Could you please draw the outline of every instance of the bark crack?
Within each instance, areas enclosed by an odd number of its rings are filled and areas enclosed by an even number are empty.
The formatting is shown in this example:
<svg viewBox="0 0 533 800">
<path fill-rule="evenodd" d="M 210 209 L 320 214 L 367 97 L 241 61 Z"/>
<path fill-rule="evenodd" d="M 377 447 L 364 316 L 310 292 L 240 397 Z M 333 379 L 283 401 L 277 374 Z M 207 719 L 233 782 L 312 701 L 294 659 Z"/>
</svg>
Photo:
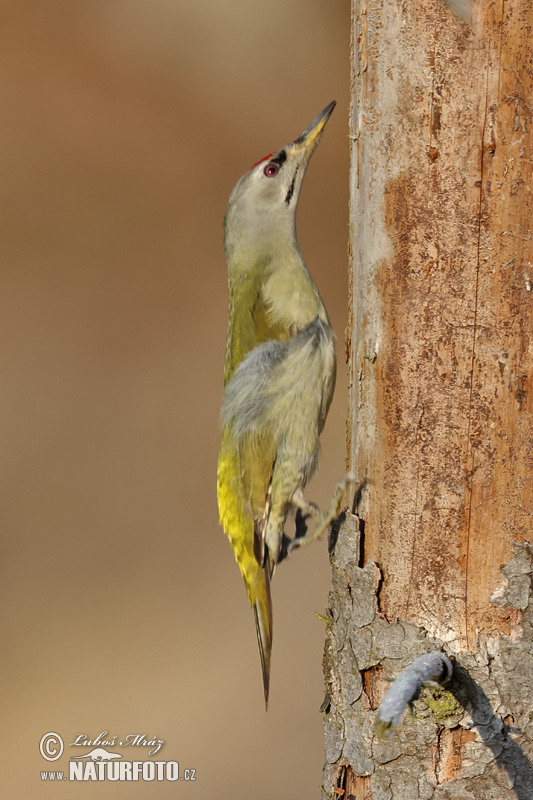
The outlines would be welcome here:
<svg viewBox="0 0 533 800">
<path fill-rule="evenodd" d="M 482 217 L 484 166 L 485 137 L 487 124 L 489 99 L 490 43 L 489 41 L 486 74 L 486 83 L 484 116 L 481 134 L 480 170 L 477 230 L 476 267 L 474 298 L 474 310 L 472 340 L 472 350 L 470 368 L 470 382 L 467 433 L 467 461 L 469 474 L 468 487 L 468 513 L 466 543 L 465 583 L 464 602 L 465 606 L 464 621 L 464 626 L 466 646 L 470 647 L 468 619 L 468 591 L 472 509 L 473 493 L 474 455 L 471 438 L 472 426 L 475 360 L 478 322 L 478 306 Z"/>
<path fill-rule="evenodd" d="M 433 33 L 434 39 L 433 38 L 432 71 L 432 80 L 430 96 L 429 123 L 429 142 L 428 153 L 431 153 L 431 150 L 433 138 L 433 103 L 434 99 L 435 77 L 436 68 L 435 68 L 437 35 L 438 37 L 436 22 L 435 24 Z M 427 177 L 429 183 L 429 178 L 431 166 L 431 157 L 428 160 L 428 168 Z"/>
<path fill-rule="evenodd" d="M 416 406 L 420 409 L 418 415 L 415 440 L 416 451 L 417 453 L 416 476 L 413 532 L 411 548 L 410 567 L 410 579 L 408 584 L 404 618 L 407 619 L 408 612 L 411 596 L 411 591 L 414 579 L 414 559 L 416 543 L 416 533 L 420 475 L 420 440 L 419 436 L 422 418 L 424 413 L 424 409 L 423 405 L 420 401 L 420 391 Z"/>
<path fill-rule="evenodd" d="M 499 52 L 498 67 L 498 105 L 500 101 L 500 92 L 501 72 L 503 41 L 504 14 L 505 12 L 505 0 L 502 0 L 502 6 L 500 24 Z"/>
</svg>

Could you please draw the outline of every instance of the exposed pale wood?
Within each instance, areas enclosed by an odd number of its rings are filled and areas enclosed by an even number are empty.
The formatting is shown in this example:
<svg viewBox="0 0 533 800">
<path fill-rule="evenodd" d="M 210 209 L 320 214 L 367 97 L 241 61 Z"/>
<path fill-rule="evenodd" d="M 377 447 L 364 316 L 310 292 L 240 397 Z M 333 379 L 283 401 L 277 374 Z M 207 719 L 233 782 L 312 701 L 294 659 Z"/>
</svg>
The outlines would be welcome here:
<svg viewBox="0 0 533 800">
<path fill-rule="evenodd" d="M 533 251 L 533 6 L 529 0 L 476 0 L 470 27 L 433 0 L 355 2 L 354 27 L 357 43 L 354 78 L 351 250 L 353 254 L 353 330 L 351 334 L 351 409 L 348 461 L 359 478 L 368 480 L 358 512 L 365 522 L 364 556 L 378 562 L 384 577 L 379 600 L 387 616 L 414 622 L 458 650 L 476 647 L 478 640 L 507 628 L 488 598 L 501 579 L 499 567 L 511 557 L 511 543 L 532 537 L 533 465 L 532 351 Z"/>
</svg>

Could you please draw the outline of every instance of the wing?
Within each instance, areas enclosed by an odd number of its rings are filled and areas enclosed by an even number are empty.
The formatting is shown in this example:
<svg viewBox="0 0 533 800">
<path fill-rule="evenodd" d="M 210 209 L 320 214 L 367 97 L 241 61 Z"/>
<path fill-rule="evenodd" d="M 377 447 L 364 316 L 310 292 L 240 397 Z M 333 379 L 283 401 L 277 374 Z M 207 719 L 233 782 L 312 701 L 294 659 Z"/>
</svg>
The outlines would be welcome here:
<svg viewBox="0 0 533 800">
<path fill-rule="evenodd" d="M 253 271 L 230 281 L 229 288 L 229 307 L 227 341 L 224 378 L 225 385 L 231 378 L 236 368 L 248 353 L 257 345 L 270 340 L 282 340 L 288 338 L 289 332 L 284 325 L 273 322 L 270 306 L 265 302 L 258 279 Z"/>
<path fill-rule="evenodd" d="M 261 516 L 266 502 L 274 458 L 273 444 L 265 437 L 235 437 L 229 421 L 224 428 L 217 473 L 217 488 L 220 522 L 231 543 L 236 560 L 244 580 L 250 603 L 254 610 L 264 684 L 265 704 L 268 700 L 272 636 L 272 612 L 269 571 L 259 564 L 254 551 L 254 517 Z M 257 289 L 257 281 L 243 276 L 230 286 L 228 333 L 224 378 L 226 385 L 245 356 L 261 342 L 286 336 L 281 328 L 270 323 L 268 312 Z"/>
</svg>

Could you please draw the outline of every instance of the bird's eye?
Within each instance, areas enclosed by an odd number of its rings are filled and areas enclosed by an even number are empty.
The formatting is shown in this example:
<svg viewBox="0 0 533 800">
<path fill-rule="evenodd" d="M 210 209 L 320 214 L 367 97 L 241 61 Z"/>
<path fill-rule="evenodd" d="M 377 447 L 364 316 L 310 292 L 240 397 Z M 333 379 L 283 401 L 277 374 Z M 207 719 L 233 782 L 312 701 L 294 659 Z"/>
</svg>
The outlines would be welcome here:
<svg viewBox="0 0 533 800">
<path fill-rule="evenodd" d="M 279 167 L 275 164 L 273 163 L 269 163 L 264 169 L 264 175 L 267 177 L 273 177 L 277 175 L 279 171 Z"/>
</svg>

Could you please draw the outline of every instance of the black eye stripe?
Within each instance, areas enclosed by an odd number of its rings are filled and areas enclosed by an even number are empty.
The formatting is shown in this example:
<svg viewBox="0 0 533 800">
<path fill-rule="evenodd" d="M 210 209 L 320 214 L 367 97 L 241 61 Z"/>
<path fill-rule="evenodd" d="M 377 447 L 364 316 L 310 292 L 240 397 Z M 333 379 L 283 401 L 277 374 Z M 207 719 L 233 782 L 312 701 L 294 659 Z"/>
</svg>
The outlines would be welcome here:
<svg viewBox="0 0 533 800">
<path fill-rule="evenodd" d="M 285 199 L 286 204 L 290 204 L 290 202 L 292 198 L 295 186 L 296 177 L 298 173 L 298 166 L 296 169 L 290 186 Z"/>
<path fill-rule="evenodd" d="M 287 159 L 286 151 L 282 150 L 277 154 L 269 159 L 269 163 L 275 163 L 280 169 Z"/>
</svg>

